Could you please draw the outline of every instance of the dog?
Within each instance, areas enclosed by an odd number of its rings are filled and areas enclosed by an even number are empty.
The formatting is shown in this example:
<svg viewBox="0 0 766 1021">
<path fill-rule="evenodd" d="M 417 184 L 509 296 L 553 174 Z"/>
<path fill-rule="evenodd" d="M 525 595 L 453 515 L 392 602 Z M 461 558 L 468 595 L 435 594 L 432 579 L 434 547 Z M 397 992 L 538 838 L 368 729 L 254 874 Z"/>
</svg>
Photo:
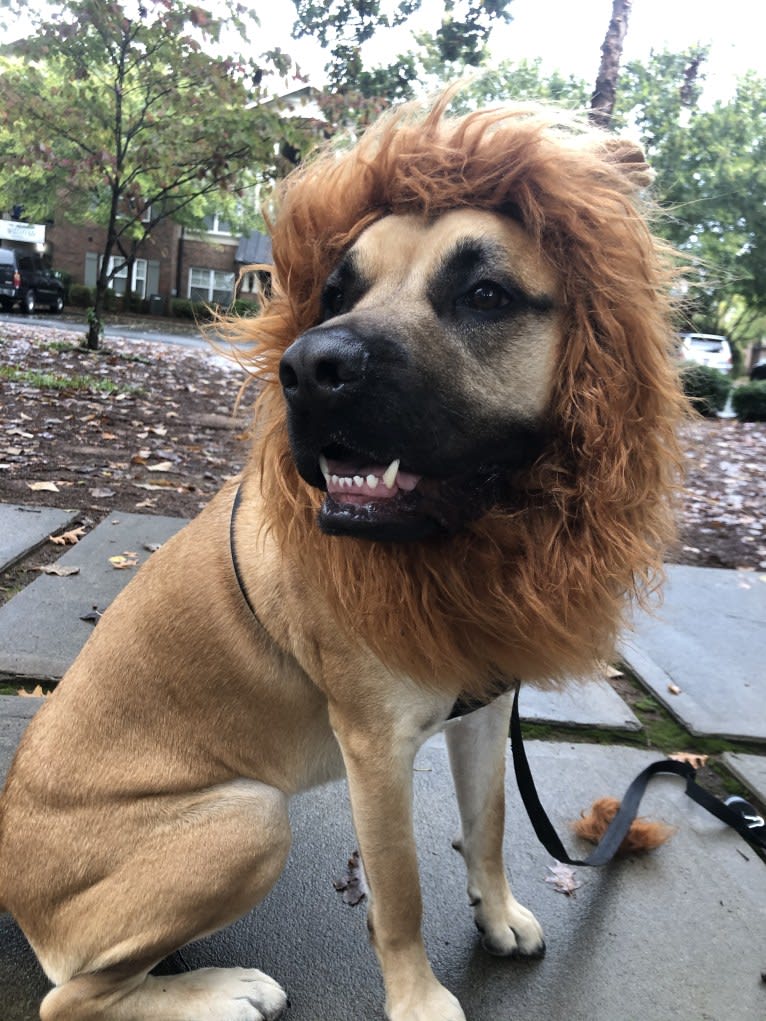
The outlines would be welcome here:
<svg viewBox="0 0 766 1021">
<path fill-rule="evenodd" d="M 240 479 L 229 482 L 197 518 L 155 553 L 103 616 L 81 654 L 30 725 L 19 747 L 1 803 L 0 902 L 15 916 L 54 986 L 41 1004 L 42 1021 L 259 1021 L 279 1017 L 287 1005 L 283 989 L 256 969 L 210 969 L 159 979 L 149 973 L 171 951 L 242 916 L 263 898 L 284 866 L 290 840 L 286 803 L 292 794 L 345 774 L 370 894 L 369 927 L 383 975 L 389 1021 L 465 1021 L 460 1003 L 433 975 L 421 937 L 421 904 L 410 806 L 413 758 L 428 736 L 445 727 L 461 817 L 468 895 L 484 944 L 493 954 L 535 956 L 545 949 L 541 926 L 511 894 L 503 863 L 504 763 L 513 679 L 544 686 L 585 674 L 610 652 L 631 603 L 650 598 L 661 576 L 662 551 L 670 536 L 678 453 L 674 436 L 683 404 L 670 354 L 669 258 L 640 211 L 649 174 L 640 148 L 528 107 L 490 109 L 452 117 L 449 93 L 428 106 L 406 106 L 382 119 L 350 149 L 327 151 L 288 177 L 273 226 L 273 291 L 259 318 L 229 322 L 228 335 L 263 388 L 257 397 L 252 455 Z"/>
</svg>

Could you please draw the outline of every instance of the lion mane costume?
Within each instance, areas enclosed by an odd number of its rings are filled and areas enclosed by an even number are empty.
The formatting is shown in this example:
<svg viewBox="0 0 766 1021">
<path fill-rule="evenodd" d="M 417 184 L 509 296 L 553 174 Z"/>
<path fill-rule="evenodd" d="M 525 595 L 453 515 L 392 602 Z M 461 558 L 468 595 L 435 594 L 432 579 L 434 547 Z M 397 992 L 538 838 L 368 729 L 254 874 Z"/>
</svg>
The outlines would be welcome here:
<svg viewBox="0 0 766 1021">
<path fill-rule="evenodd" d="M 255 457 L 277 544 L 294 548 L 336 609 L 343 626 L 366 642 L 384 663 L 429 685 L 445 685 L 482 699 L 505 677 L 544 685 L 585 674 L 612 651 L 632 600 L 644 605 L 662 579 L 662 554 L 673 534 L 672 499 L 679 461 L 675 430 L 683 410 L 671 349 L 669 285 L 673 271 L 669 252 L 649 231 L 640 194 L 652 177 L 637 146 L 559 121 L 548 111 L 530 107 L 487 109 L 459 117 L 448 117 L 449 92 L 425 112 L 414 103 L 382 118 L 347 152 L 328 149 L 288 178 L 273 227 L 273 292 L 260 318 L 229 326 L 231 339 L 249 348 L 245 360 L 264 387 L 258 401 Z M 330 271 L 366 227 L 390 213 L 414 213 L 427 219 L 461 207 L 506 213 L 524 225 L 562 281 L 563 331 L 550 412 L 550 441 L 532 466 L 514 479 L 515 504 L 491 511 L 456 535 L 408 545 L 338 540 L 319 533 L 315 518 L 323 495 L 302 481 L 291 459 L 277 365 L 291 341 L 318 322 L 321 288 Z"/>
</svg>

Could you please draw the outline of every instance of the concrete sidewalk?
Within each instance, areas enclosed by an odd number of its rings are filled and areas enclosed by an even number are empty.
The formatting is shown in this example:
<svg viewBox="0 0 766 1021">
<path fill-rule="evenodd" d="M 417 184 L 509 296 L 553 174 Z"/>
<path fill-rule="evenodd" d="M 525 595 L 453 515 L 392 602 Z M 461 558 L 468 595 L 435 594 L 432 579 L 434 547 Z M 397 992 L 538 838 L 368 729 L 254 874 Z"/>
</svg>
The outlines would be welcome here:
<svg viewBox="0 0 766 1021">
<path fill-rule="evenodd" d="M 581 887 L 567 898 L 545 882 L 551 861 L 538 843 L 518 799 L 514 777 L 508 776 L 507 856 L 516 896 L 536 913 L 545 928 L 549 952 L 541 962 L 514 962 L 490 957 L 481 948 L 468 910 L 462 861 L 449 846 L 458 824 L 443 738 L 435 738 L 422 751 L 415 776 L 417 833 L 425 904 L 424 934 L 439 979 L 459 996 L 470 1021 L 759 1021 L 766 1016 L 766 866 L 744 841 L 684 797 L 681 781 L 665 777 L 653 782 L 640 811 L 679 827 L 669 844 L 646 858 L 628 860 L 601 870 L 576 870 Z M 200 966 L 248 965 L 263 968 L 286 987 L 292 1004 L 285 1021 L 382 1021 L 382 986 L 366 932 L 364 906 L 349 909 L 332 887 L 355 844 L 345 784 L 335 784 L 296 798 L 291 809 L 295 840 L 285 872 L 263 904 L 239 923 L 176 954 L 163 965 L 169 971 Z M 712 721 L 705 733 L 735 732 L 752 743 L 723 757 L 726 767 L 766 803 L 766 755 L 752 753 L 759 742 L 766 744 L 766 674 L 760 665 L 766 632 L 766 586 L 758 575 L 673 567 L 661 623 L 640 618 L 626 656 L 653 693 L 688 727 L 694 705 Z M 82 567 L 79 576 L 36 579 L 0 609 L 0 669 L 17 683 L 61 675 L 93 627 L 79 618 L 95 604 L 102 609 L 134 572 L 110 568 L 109 556 L 131 550 L 148 557 L 148 549 L 184 524 L 177 520 L 114 514 L 65 556 Z M 640 730 L 640 723 L 610 686 L 599 680 L 556 697 L 524 691 L 521 708 L 525 719 L 605 728 L 610 744 L 529 742 L 529 755 L 541 797 L 571 853 L 582 853 L 566 828 L 597 796 L 620 795 L 637 772 L 660 755 L 621 746 L 619 732 Z M 7 915 L 0 917 L 0 1021 L 32 1021 L 48 985 L 21 933 Z M 3 776 L 25 725 L 42 700 L 0 696 L 0 772 Z M 712 626 L 705 606 L 726 624 Z M 716 725 L 723 706 L 728 714 L 724 729 Z M 682 690 L 683 698 L 666 690 L 670 682 Z M 0 536 L 6 515 L 11 511 L 0 506 Z"/>
<path fill-rule="evenodd" d="M 627 860 L 603 870 L 577 870 L 581 888 L 566 898 L 545 881 L 552 863 L 533 835 L 510 776 L 507 783 L 509 810 L 507 856 L 516 896 L 535 912 L 545 929 L 548 951 L 542 961 L 511 961 L 491 957 L 482 950 L 468 909 L 462 860 L 449 846 L 458 826 L 444 742 L 437 737 L 422 750 L 416 774 L 416 825 L 424 896 L 426 944 L 437 975 L 460 998 L 469 1021 L 672 1021 L 760 1021 L 766 1014 L 764 935 L 766 931 L 766 867 L 744 842 L 686 799 L 677 780 L 659 779 L 645 799 L 645 812 L 679 827 L 670 843 L 647 858 Z M 296 798 L 292 806 L 294 841 L 288 865 L 273 891 L 258 909 L 230 928 L 190 946 L 164 964 L 167 972 L 202 966 L 257 966 L 283 983 L 291 999 L 288 1021 L 383 1021 L 381 982 L 366 931 L 364 906 L 346 907 L 333 887 L 355 845 L 345 785 L 338 783 Z M 530 742 L 529 756 L 543 799 L 560 830 L 597 796 L 620 792 L 654 755 L 628 748 Z M 38 1002 L 49 986 L 10 916 L 0 916 L 0 1001 L 3 1021 L 34 1021 Z"/>
</svg>

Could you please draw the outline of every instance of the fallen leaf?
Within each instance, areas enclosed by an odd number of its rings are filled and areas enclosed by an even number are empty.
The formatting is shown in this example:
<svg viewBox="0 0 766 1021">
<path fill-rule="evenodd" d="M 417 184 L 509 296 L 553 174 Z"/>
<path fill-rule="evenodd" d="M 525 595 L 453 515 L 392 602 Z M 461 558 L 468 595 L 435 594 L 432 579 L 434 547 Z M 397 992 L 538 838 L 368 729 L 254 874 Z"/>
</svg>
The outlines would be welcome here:
<svg viewBox="0 0 766 1021">
<path fill-rule="evenodd" d="M 546 866 L 551 873 L 550 876 L 545 877 L 545 882 L 553 886 L 554 890 L 568 896 L 575 896 L 575 891 L 583 885 L 576 877 L 575 873 L 569 866 L 556 862 L 555 866 Z"/>
<path fill-rule="evenodd" d="M 31 569 L 42 573 L 63 577 L 79 574 L 81 567 L 71 566 L 63 566 L 56 564 L 47 564 L 32 567 Z"/>
<path fill-rule="evenodd" d="M 49 536 L 49 541 L 58 545 L 75 545 L 85 533 L 85 526 L 81 526 L 56 536 Z"/>
<path fill-rule="evenodd" d="M 189 484 L 182 484 L 176 481 L 170 479 L 164 480 L 165 479 L 152 483 L 141 483 L 133 482 L 132 485 L 137 488 L 148 490 L 161 490 L 174 489 L 178 492 L 189 491 L 193 491 L 194 487 Z"/>
<path fill-rule="evenodd" d="M 126 553 L 109 557 L 109 562 L 113 567 L 115 569 L 119 570 L 132 568 L 138 565 L 137 553 L 127 552 Z"/>
<path fill-rule="evenodd" d="M 357 906 L 367 895 L 367 886 L 358 850 L 355 850 L 348 860 L 344 877 L 333 882 L 334 887 L 337 892 L 342 893 L 344 903 L 350 906 Z"/>
<path fill-rule="evenodd" d="M 34 491 L 44 491 L 57 493 L 60 491 L 56 483 L 48 481 L 43 481 L 41 482 L 26 483 L 27 487 Z"/>
<path fill-rule="evenodd" d="M 166 472 L 170 471 L 175 467 L 172 461 L 162 461 L 154 465 L 148 465 L 146 470 L 154 472 Z"/>
<path fill-rule="evenodd" d="M 709 756 L 705 754 L 680 752 L 668 755 L 669 759 L 690 764 L 695 770 L 703 768 L 707 763 Z"/>
<path fill-rule="evenodd" d="M 107 499 L 115 495 L 115 491 L 105 487 L 89 489 L 89 494 L 96 499 Z"/>
<path fill-rule="evenodd" d="M 668 684 L 667 689 L 669 693 L 676 696 L 682 694 L 682 689 L 676 684 L 672 682 Z"/>
</svg>

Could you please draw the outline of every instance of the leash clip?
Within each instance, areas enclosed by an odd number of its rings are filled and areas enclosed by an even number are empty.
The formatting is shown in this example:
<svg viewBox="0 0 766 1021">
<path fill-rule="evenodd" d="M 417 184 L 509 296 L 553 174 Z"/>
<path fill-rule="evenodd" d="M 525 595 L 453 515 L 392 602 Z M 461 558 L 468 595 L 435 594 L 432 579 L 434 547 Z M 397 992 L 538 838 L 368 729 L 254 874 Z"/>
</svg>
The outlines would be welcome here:
<svg viewBox="0 0 766 1021">
<path fill-rule="evenodd" d="M 760 829 L 766 826 L 766 821 L 757 811 L 753 805 L 744 799 L 738 796 L 732 796 L 725 800 L 724 804 L 736 812 L 742 817 L 747 829 L 752 830 Z"/>
</svg>

